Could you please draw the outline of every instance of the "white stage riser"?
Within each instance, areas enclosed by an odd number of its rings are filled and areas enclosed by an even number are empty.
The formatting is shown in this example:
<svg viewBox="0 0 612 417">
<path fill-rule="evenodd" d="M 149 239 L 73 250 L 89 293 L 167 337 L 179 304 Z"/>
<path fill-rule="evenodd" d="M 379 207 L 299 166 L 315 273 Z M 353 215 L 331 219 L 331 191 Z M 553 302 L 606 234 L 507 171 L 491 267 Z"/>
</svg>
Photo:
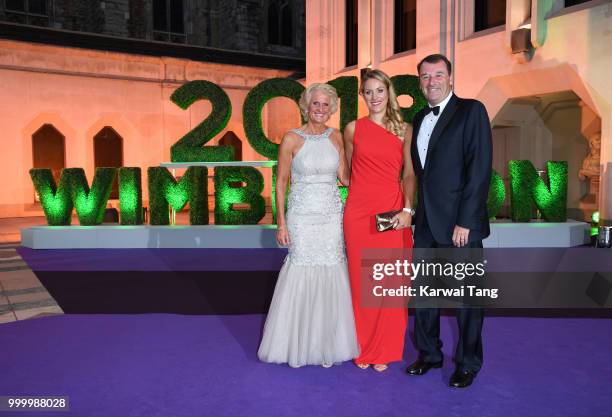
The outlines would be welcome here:
<svg viewBox="0 0 612 417">
<path fill-rule="evenodd" d="M 21 230 L 22 246 L 34 249 L 48 249 L 159 248 L 278 248 L 275 237 L 276 227 L 268 225 L 223 226 L 127 226 L 106 225 L 102 226 L 45 226 L 33 227 Z M 483 243 L 486 248 L 534 247 L 573 247 L 590 243 L 590 227 L 588 223 L 570 221 L 565 223 L 491 223 L 491 234 Z"/>
</svg>

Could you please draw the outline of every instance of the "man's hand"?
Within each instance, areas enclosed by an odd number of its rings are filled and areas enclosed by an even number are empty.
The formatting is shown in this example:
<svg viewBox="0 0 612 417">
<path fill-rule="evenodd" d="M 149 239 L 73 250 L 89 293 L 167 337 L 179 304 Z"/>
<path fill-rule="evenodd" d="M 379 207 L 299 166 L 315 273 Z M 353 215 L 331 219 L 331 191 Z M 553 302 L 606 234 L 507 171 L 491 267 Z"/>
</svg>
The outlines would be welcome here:
<svg viewBox="0 0 612 417">
<path fill-rule="evenodd" d="M 394 226 L 394 229 L 397 230 L 403 229 L 411 226 L 412 218 L 412 217 L 408 212 L 404 211 L 402 211 L 394 216 L 392 219 L 392 222 Z"/>
<path fill-rule="evenodd" d="M 453 243 L 456 247 L 460 247 L 464 246 L 468 243 L 469 233 L 469 229 L 456 225 L 454 228 L 452 239 Z"/>
</svg>

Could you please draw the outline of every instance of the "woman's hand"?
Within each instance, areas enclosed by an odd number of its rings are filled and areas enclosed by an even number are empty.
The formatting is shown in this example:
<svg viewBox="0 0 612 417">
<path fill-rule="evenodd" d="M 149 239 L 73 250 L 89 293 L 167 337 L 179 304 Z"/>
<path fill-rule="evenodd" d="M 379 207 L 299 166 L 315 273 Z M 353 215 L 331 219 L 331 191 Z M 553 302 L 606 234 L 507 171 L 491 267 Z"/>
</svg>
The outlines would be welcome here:
<svg viewBox="0 0 612 417">
<path fill-rule="evenodd" d="M 401 211 L 401 212 L 397 214 L 392 218 L 392 222 L 394 225 L 394 229 L 399 230 L 410 227 L 412 222 L 412 217 L 409 213 L 405 211 Z"/>
<path fill-rule="evenodd" d="M 282 246 L 288 246 L 290 242 L 289 235 L 286 226 L 277 226 L 276 239 L 278 244 Z"/>
</svg>

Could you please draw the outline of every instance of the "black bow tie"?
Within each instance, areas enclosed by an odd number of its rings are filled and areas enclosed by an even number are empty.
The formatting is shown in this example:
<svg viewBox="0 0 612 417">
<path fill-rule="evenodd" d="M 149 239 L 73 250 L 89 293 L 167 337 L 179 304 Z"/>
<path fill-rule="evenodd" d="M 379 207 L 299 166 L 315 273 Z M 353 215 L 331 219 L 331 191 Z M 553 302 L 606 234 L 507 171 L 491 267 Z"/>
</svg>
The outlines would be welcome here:
<svg viewBox="0 0 612 417">
<path fill-rule="evenodd" d="M 428 106 L 426 109 L 425 114 L 426 115 L 430 112 L 434 112 L 432 113 L 437 117 L 440 111 L 440 106 L 430 107 Z"/>
</svg>

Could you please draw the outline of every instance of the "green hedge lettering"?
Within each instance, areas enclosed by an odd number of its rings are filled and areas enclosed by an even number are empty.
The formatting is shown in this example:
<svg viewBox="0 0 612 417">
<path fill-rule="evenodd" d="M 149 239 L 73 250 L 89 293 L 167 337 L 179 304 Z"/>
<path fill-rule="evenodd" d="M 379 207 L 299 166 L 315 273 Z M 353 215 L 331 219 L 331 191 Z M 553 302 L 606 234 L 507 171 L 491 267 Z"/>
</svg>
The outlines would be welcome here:
<svg viewBox="0 0 612 417">
<path fill-rule="evenodd" d="M 218 167 L 214 169 L 215 198 L 215 224 L 229 224 L 233 225 L 246 224 L 256 224 L 265 216 L 265 201 L 261 193 L 263 190 L 264 183 L 262 174 L 253 167 Z M 233 204 L 246 203 L 251 207 L 247 210 L 236 210 L 233 206 Z M 247 185 L 243 187 L 232 187 L 231 184 L 236 182 L 243 182 Z"/>
<path fill-rule="evenodd" d="M 199 80 L 189 82 L 178 88 L 170 97 L 173 102 L 183 109 L 189 108 L 194 102 L 204 99 L 209 100 L 212 105 L 212 111 L 208 117 L 174 144 L 171 148 L 171 161 L 176 162 L 213 162 L 234 160 L 234 149 L 229 146 L 218 146 L 202 147 L 209 141 L 222 131 L 227 125 L 231 115 L 231 101 L 225 92 L 217 85 L 208 81 Z"/>
<path fill-rule="evenodd" d="M 169 206 L 178 211 L 182 210 L 189 201 L 190 207 L 189 212 L 191 225 L 201 225 L 208 224 L 208 204 L 207 195 L 208 179 L 207 175 L 208 171 L 207 167 L 193 166 L 187 169 L 183 177 L 177 183 L 166 167 L 152 167 L 148 168 L 150 219 L 150 225 L 169 225 Z"/>
</svg>

